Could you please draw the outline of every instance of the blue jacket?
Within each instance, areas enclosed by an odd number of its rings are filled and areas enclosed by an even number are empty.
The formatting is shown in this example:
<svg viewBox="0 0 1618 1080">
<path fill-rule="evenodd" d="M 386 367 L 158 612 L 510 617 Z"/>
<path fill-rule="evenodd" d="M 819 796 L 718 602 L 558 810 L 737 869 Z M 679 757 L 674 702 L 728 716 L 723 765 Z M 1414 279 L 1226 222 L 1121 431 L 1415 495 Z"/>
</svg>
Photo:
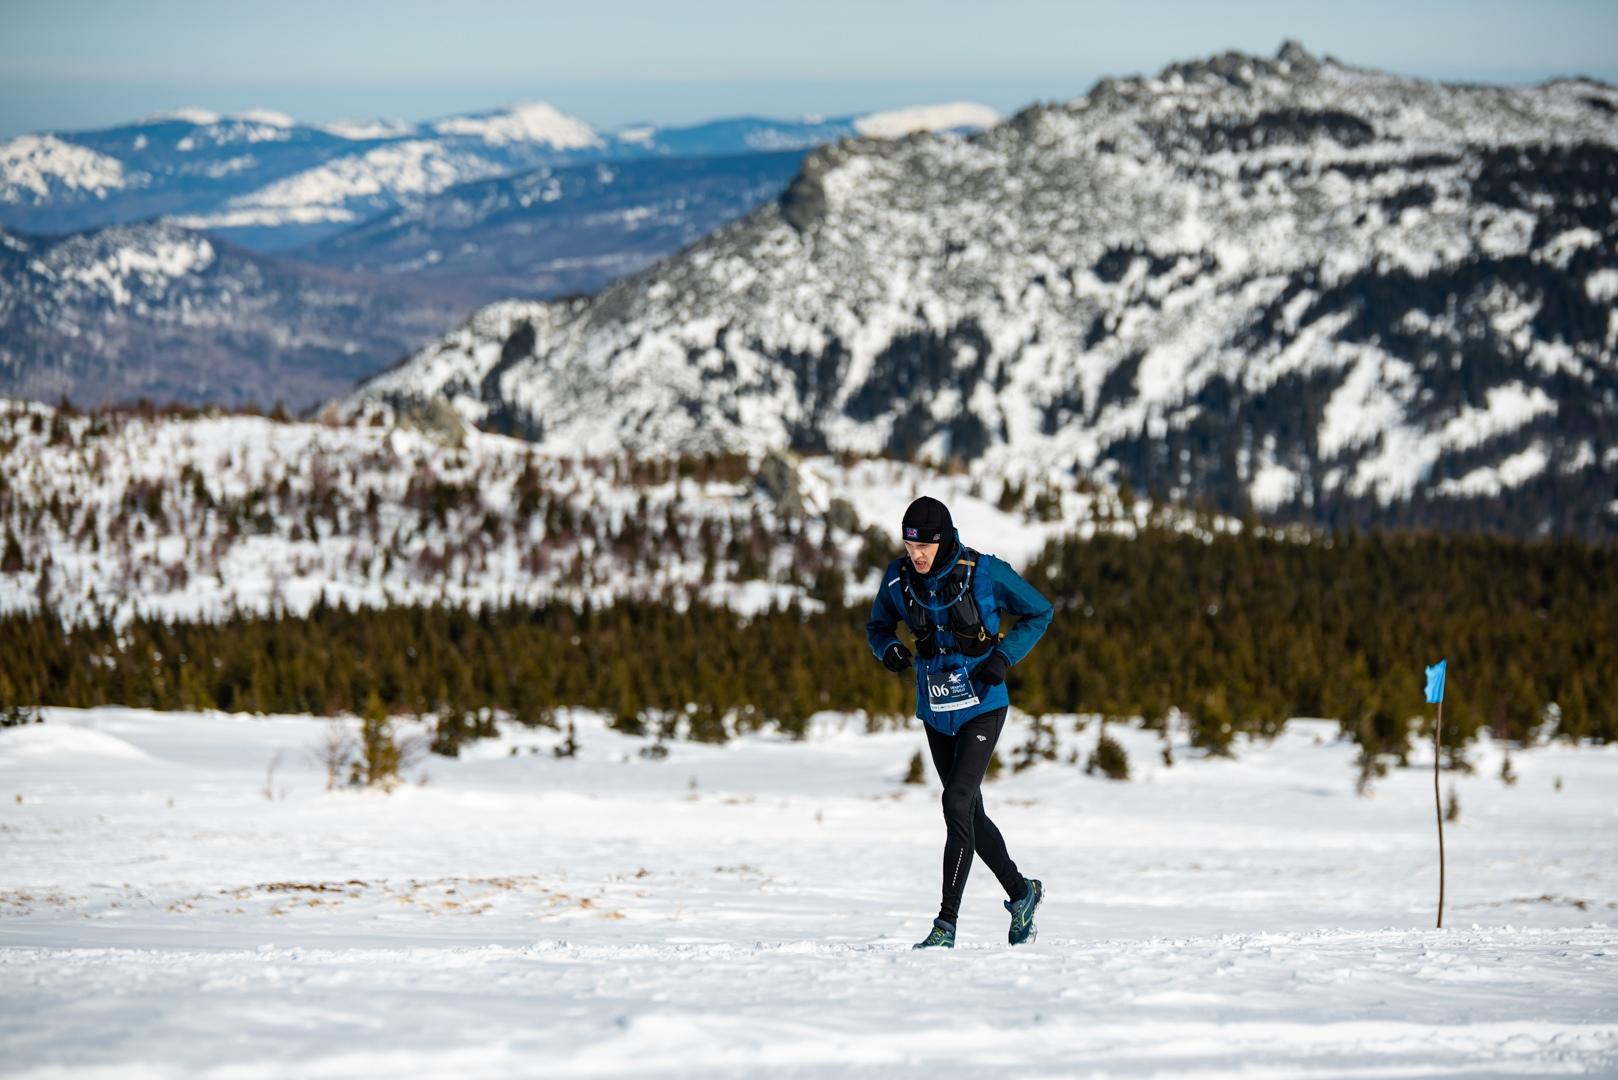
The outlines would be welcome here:
<svg viewBox="0 0 1618 1080">
<path fill-rule="evenodd" d="M 1018 623 L 994 651 L 1001 651 L 1012 666 L 1021 661 L 1048 628 L 1053 612 L 1052 604 L 1003 560 L 981 553 L 973 577 L 973 595 L 988 633 L 999 633 L 1002 611 L 1020 616 Z M 933 658 L 916 657 L 917 717 L 940 732 L 953 735 L 970 718 L 1009 705 L 1009 694 L 1004 683 L 986 688 L 977 683 L 979 705 L 950 712 L 934 713 L 925 692 L 925 672 L 965 667 L 969 673 L 991 653 L 974 658 L 955 651 L 953 637 L 946 628 L 938 630 L 937 639 L 943 650 Z M 904 619 L 904 595 L 900 572 L 907 555 L 890 562 L 873 603 L 866 629 L 871 652 L 880 660 L 890 646 L 900 640 L 894 631 Z M 955 556 L 923 577 L 923 584 L 931 588 L 949 574 L 962 554 L 959 531 L 955 531 Z M 946 612 L 933 617 L 936 624 L 947 625 Z"/>
</svg>

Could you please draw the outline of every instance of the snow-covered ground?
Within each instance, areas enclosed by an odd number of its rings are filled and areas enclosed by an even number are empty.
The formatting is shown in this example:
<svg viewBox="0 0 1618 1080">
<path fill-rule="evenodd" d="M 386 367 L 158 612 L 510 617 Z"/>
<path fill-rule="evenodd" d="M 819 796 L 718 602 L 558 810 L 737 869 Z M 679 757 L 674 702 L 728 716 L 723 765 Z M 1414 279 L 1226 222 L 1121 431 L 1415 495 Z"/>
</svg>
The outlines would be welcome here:
<svg viewBox="0 0 1618 1080">
<path fill-rule="evenodd" d="M 1453 778 L 1461 819 L 1449 827 L 1447 929 L 1433 929 L 1436 876 L 1431 779 L 1419 752 L 1362 798 L 1354 794 L 1353 750 L 1327 722 L 1295 721 L 1273 745 L 1240 745 L 1238 760 L 1202 760 L 1175 737 L 1170 768 L 1155 734 L 1110 728 L 1128 747 L 1136 777 L 1122 784 L 1087 775 L 1066 756 L 1092 748 L 1097 729 L 1059 722 L 1060 760 L 1012 771 L 1027 720 L 1016 716 L 1000 744 L 1007 768 L 985 797 L 1023 869 L 1048 885 L 1034 945 L 1009 949 L 996 883 L 981 866 L 969 882 L 956 951 L 913 953 L 934 911 L 942 833 L 936 787 L 900 783 L 921 731 L 866 732 L 861 718 L 821 715 L 804 743 L 753 735 L 720 747 L 677 743 L 659 760 L 591 714 L 574 712 L 579 756 L 556 758 L 557 732 L 515 729 L 456 760 L 429 758 L 395 792 L 329 791 L 310 753 L 330 721 L 107 710 L 46 709 L 46 723 L 0 731 L 0 1074 L 33 1077 L 632 1076 L 1487 1076 L 1618 1071 L 1618 803 L 1618 747 L 1513 750 L 1514 786 L 1500 781 L 1501 747 L 1475 748 L 1476 774 Z"/>
</svg>

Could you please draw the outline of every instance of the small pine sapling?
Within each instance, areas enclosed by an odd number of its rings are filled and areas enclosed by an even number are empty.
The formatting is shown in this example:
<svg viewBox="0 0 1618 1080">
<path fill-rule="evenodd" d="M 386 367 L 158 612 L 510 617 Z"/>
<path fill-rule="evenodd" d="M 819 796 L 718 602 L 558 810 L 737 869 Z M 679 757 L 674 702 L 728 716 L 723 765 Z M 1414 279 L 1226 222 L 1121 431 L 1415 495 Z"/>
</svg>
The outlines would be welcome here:
<svg viewBox="0 0 1618 1080">
<path fill-rule="evenodd" d="M 361 757 L 353 763 L 351 774 L 357 782 L 367 786 L 382 786 L 385 790 L 397 783 L 403 755 L 399 744 L 395 739 L 391 723 L 375 689 L 369 694 L 362 718 L 360 745 Z"/>
<path fill-rule="evenodd" d="M 1092 774 L 1099 772 L 1110 780 L 1127 781 L 1130 774 L 1128 757 L 1123 745 L 1103 730 L 1095 749 L 1090 756 L 1086 768 L 1087 773 Z"/>
<path fill-rule="evenodd" d="M 918 749 L 910 760 L 908 768 L 902 782 L 905 784 L 918 785 L 925 783 L 925 766 L 922 755 Z"/>
</svg>

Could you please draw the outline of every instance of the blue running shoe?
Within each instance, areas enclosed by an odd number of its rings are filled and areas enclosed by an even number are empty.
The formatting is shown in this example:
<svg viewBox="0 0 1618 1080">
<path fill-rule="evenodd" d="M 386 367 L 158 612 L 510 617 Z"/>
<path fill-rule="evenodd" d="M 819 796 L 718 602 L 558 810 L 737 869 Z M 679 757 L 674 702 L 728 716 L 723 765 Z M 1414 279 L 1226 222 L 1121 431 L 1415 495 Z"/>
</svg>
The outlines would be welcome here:
<svg viewBox="0 0 1618 1080">
<path fill-rule="evenodd" d="M 916 949 L 938 947 L 953 948 L 955 941 L 955 926 L 940 919 L 935 919 L 932 930 L 924 940 L 912 946 Z"/>
<path fill-rule="evenodd" d="M 1008 944 L 1015 945 L 1031 942 L 1035 939 L 1037 931 L 1033 921 L 1035 912 L 1043 897 L 1043 888 L 1040 880 L 1025 878 L 1025 891 L 1022 899 L 1015 901 L 1005 901 L 1004 905 L 1011 915 L 1011 921 L 1008 933 Z"/>
</svg>

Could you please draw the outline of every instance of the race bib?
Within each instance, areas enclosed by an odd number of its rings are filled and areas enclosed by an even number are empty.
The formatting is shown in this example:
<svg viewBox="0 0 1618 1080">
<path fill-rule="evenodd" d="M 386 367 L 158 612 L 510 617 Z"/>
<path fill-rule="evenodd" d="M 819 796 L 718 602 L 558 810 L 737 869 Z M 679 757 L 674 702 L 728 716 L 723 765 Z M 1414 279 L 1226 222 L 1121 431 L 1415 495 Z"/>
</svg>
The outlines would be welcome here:
<svg viewBox="0 0 1618 1080">
<path fill-rule="evenodd" d="M 950 712 L 977 705 L 980 701 L 964 667 L 942 671 L 925 673 L 925 688 L 931 709 L 936 712 Z"/>
</svg>

